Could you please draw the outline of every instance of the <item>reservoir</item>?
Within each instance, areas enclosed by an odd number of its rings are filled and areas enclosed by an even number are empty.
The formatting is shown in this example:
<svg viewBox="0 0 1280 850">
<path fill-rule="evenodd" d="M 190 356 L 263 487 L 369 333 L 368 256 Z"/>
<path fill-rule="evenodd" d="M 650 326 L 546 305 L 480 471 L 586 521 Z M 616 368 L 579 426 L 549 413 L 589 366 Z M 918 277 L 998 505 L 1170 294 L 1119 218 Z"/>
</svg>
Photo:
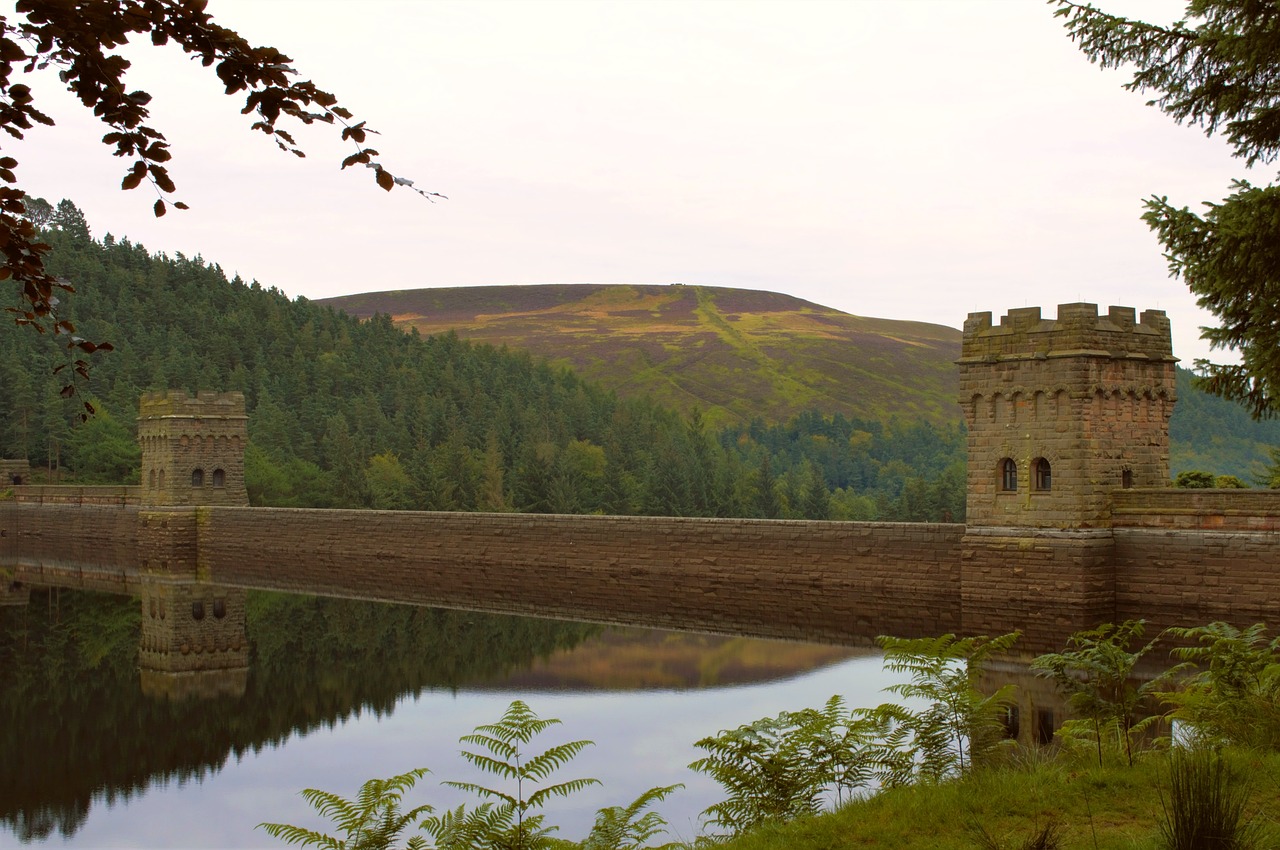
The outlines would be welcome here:
<svg viewBox="0 0 1280 850">
<path fill-rule="evenodd" d="M 820 706 L 835 693 L 854 705 L 874 706 L 888 699 L 879 655 L 867 649 L 595 625 L 260 591 L 244 592 L 247 668 L 171 675 L 140 669 L 145 600 L 69 589 L 30 587 L 26 603 L 0 606 L 0 847 L 282 847 L 254 825 L 269 820 L 328 830 L 298 793 L 309 786 L 353 797 L 363 781 L 427 766 L 431 771 L 405 799 L 412 806 L 429 801 L 437 810 L 476 800 L 439 784 L 446 779 L 497 785 L 495 778 L 472 770 L 458 755 L 458 739 L 479 724 L 496 722 L 513 699 L 522 699 L 539 715 L 564 721 L 532 742 L 542 748 L 580 738 L 595 741 L 555 778 L 596 777 L 602 784 L 549 804 L 547 821 L 561 826 L 560 837 L 581 840 L 601 807 L 627 804 L 653 785 L 685 784 L 656 808 L 671 824 L 671 838 L 691 839 L 699 833 L 699 812 L 724 797 L 716 783 L 686 768 L 699 755 L 695 740 L 785 710 Z"/>
</svg>

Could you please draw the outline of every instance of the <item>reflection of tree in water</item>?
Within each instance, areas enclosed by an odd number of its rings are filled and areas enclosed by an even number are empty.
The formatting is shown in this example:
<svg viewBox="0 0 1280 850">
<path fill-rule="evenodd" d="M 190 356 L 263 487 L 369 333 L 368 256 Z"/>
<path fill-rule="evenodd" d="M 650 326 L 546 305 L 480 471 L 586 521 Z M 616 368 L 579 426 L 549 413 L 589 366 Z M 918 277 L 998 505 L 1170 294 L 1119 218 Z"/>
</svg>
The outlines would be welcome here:
<svg viewBox="0 0 1280 850">
<path fill-rule="evenodd" d="M 453 687 L 502 675 L 561 648 L 575 645 L 599 629 L 591 625 L 269 593 L 251 593 L 248 600 L 248 630 L 253 648 L 247 686 L 242 696 L 220 695 L 202 700 L 164 700 L 145 697 L 139 684 L 138 647 L 141 625 L 139 600 L 77 591 L 32 589 L 29 604 L 0 606 L 0 759 L 0 821 L 24 842 L 73 833 L 84 823 L 95 793 L 110 801 L 129 797 L 157 780 L 189 781 L 219 770 L 230 755 L 277 745 L 293 734 L 336 723 L 364 711 L 388 713 L 402 696 L 430 687 Z"/>
</svg>

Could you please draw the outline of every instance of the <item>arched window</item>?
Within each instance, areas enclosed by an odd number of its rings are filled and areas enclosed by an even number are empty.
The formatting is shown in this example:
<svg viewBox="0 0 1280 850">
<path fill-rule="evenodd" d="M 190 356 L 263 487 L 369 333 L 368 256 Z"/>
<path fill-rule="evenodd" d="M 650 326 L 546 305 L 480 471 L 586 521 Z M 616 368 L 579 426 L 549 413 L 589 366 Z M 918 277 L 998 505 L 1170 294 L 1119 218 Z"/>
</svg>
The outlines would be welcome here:
<svg viewBox="0 0 1280 850">
<path fill-rule="evenodd" d="M 149 489 L 155 489 L 156 485 L 156 471 L 154 468 L 150 470 L 148 478 L 149 484 Z"/>
<path fill-rule="evenodd" d="M 192 472 L 191 479 L 191 483 L 193 487 L 202 487 L 204 482 L 204 474 L 202 469 L 196 469 Z"/>
<path fill-rule="evenodd" d="M 1017 464 L 1012 458 L 1005 458 L 1001 463 L 1001 490 L 1007 492 L 1012 492 L 1017 490 L 1018 483 Z"/>
<path fill-rule="evenodd" d="M 1131 469 L 1124 469 L 1122 472 L 1122 488 L 1128 489 L 1133 487 L 1133 473 Z"/>
<path fill-rule="evenodd" d="M 219 468 L 214 470 L 212 474 L 212 486 L 216 488 L 221 488 L 225 486 L 225 474 L 224 470 Z"/>
<path fill-rule="evenodd" d="M 165 489 L 166 483 L 166 475 L 165 470 L 161 469 L 158 473 L 158 488 L 162 490 Z"/>
<path fill-rule="evenodd" d="M 203 600 L 197 600 L 192 602 L 192 617 L 196 620 L 203 620 L 205 616 L 205 610 Z"/>
<path fill-rule="evenodd" d="M 1035 461 L 1034 468 L 1034 486 L 1037 491 L 1051 491 L 1051 467 L 1048 461 L 1044 458 L 1040 458 Z"/>
</svg>

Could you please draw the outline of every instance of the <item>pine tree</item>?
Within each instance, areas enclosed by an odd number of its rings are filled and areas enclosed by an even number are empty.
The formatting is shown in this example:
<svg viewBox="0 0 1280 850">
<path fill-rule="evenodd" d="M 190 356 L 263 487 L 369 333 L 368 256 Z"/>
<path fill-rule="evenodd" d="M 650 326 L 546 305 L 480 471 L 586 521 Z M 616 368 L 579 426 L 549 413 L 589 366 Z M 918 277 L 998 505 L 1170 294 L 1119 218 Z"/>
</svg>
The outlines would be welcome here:
<svg viewBox="0 0 1280 850">
<path fill-rule="evenodd" d="M 1186 20 L 1164 27 L 1120 17 L 1064 0 L 1057 0 L 1071 38 L 1092 61 L 1105 68 L 1134 65 L 1136 72 L 1126 88 L 1155 95 L 1149 102 L 1178 122 L 1199 126 L 1209 135 L 1222 133 L 1247 165 L 1273 163 L 1280 152 L 1280 51 L 1275 48 L 1280 25 L 1280 5 L 1262 0 L 1196 0 L 1187 6 Z M 1280 185 L 1258 187 L 1237 179 L 1229 196 L 1220 203 L 1207 203 L 1204 215 L 1171 205 L 1166 196 L 1149 197 L 1143 218 L 1162 242 L 1171 273 L 1184 279 L 1201 304 L 1217 316 L 1221 325 L 1204 329 L 1202 334 L 1214 347 L 1239 350 L 1242 363 L 1220 365 L 1197 359 L 1205 390 L 1246 405 L 1256 418 L 1280 414 L 1280 234 Z"/>
</svg>

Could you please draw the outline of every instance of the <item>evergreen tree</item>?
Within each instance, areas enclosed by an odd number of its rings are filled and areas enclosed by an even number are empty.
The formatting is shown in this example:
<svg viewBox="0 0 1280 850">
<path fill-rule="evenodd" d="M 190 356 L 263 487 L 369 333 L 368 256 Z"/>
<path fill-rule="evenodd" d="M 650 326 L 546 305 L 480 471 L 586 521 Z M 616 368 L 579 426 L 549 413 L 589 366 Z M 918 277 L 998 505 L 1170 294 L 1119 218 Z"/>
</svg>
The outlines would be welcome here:
<svg viewBox="0 0 1280 850">
<path fill-rule="evenodd" d="M 1065 0 L 1057 0 L 1071 37 L 1092 61 L 1105 68 L 1134 65 L 1136 72 L 1126 88 L 1155 95 L 1150 102 L 1178 122 L 1201 126 L 1208 135 L 1224 132 L 1235 153 L 1249 164 L 1274 162 L 1280 151 L 1280 56 L 1275 36 L 1280 27 L 1280 6 L 1259 0 L 1195 0 L 1187 5 L 1186 20 L 1164 27 L 1116 16 Z M 1239 350 L 1241 364 L 1215 364 L 1198 359 L 1206 390 L 1246 405 L 1256 418 L 1280 413 L 1280 238 L 1280 185 L 1259 187 L 1237 179 L 1228 198 L 1219 203 L 1209 203 L 1203 215 L 1170 204 L 1166 196 L 1147 199 L 1144 219 L 1157 234 L 1173 274 L 1184 279 L 1201 304 L 1216 315 L 1222 324 L 1202 330 L 1214 347 Z"/>
<path fill-rule="evenodd" d="M 757 516 L 769 519 L 776 519 L 782 516 L 783 508 L 779 493 L 778 482 L 773 470 L 770 455 L 766 453 L 762 457 L 755 479 L 755 507 Z"/>
<path fill-rule="evenodd" d="M 805 467 L 805 477 L 807 484 L 803 493 L 803 514 L 805 518 L 815 520 L 826 520 L 831 518 L 831 494 L 818 467 L 812 461 L 806 460 Z"/>
</svg>

